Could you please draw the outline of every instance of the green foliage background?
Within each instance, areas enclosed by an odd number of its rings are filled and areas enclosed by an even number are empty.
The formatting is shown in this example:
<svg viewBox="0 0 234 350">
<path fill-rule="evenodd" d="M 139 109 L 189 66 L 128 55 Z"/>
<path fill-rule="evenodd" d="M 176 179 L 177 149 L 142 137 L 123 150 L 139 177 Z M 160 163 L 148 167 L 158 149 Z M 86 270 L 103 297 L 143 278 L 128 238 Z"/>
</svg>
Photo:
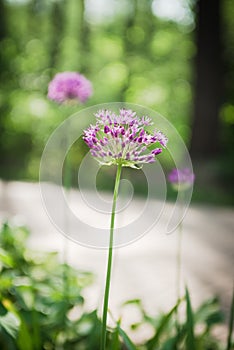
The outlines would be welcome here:
<svg viewBox="0 0 234 350">
<path fill-rule="evenodd" d="M 0 293 L 0 346 L 2 350 L 59 350 L 94 350 L 99 349 L 101 322 L 96 309 L 87 311 L 86 301 L 83 296 L 84 290 L 92 287 L 94 276 L 90 273 L 74 269 L 68 265 L 59 263 L 58 255 L 54 252 L 44 253 L 28 249 L 26 242 L 29 232 L 25 227 L 15 226 L 6 222 L 0 229 L 0 270 L 1 274 Z M 107 349 L 118 350 L 206 350 L 232 350 L 231 336 L 229 346 L 225 347 L 226 342 L 217 340 L 213 333 L 215 327 L 224 321 L 217 299 L 206 300 L 197 310 L 193 310 L 189 293 L 186 289 L 184 298 L 177 303 L 168 313 L 157 312 L 156 316 L 147 313 L 141 300 L 137 299 L 127 301 L 120 307 L 121 313 L 125 310 L 137 310 L 140 317 L 136 323 L 131 323 L 127 326 L 130 337 L 122 327 L 121 320 L 113 320 L 114 326 L 108 329 L 107 340 Z M 131 338 L 139 331 L 145 328 L 151 330 L 151 337 L 135 345 Z M 184 303 L 183 319 L 178 323 L 176 311 Z"/>
<path fill-rule="evenodd" d="M 87 0 L 1 0 L 0 53 L 0 159 L 1 163 L 0 176 L 5 179 L 24 179 L 37 180 L 40 159 L 46 140 L 59 123 L 69 115 L 82 108 L 84 106 L 62 109 L 46 98 L 48 83 L 56 72 L 67 70 L 81 71 L 93 82 L 94 94 L 86 106 L 107 102 L 124 101 L 140 104 L 153 109 L 165 116 L 172 122 L 188 145 L 191 137 L 191 122 L 194 80 L 193 62 L 196 51 L 194 36 L 195 23 L 194 0 L 180 1 L 186 11 L 184 17 L 179 19 L 162 18 L 153 14 L 153 0 L 123 0 L 106 2 L 108 8 L 102 7 L 104 3 Z M 230 0 L 223 0 L 222 5 L 225 95 L 220 115 L 222 130 L 223 154 L 226 155 L 224 167 L 228 168 L 228 164 L 232 155 L 234 114 L 233 95 L 233 60 L 234 47 L 232 41 L 234 10 Z"/>
</svg>

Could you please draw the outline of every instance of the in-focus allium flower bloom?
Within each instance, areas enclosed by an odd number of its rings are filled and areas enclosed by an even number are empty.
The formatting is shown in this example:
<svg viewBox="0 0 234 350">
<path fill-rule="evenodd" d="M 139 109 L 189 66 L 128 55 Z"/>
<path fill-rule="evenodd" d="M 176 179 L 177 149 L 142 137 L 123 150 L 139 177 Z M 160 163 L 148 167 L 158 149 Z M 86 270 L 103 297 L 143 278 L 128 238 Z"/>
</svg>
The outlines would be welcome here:
<svg viewBox="0 0 234 350">
<path fill-rule="evenodd" d="M 73 101 L 83 103 L 92 95 L 92 86 L 91 82 L 79 73 L 75 72 L 63 72 L 55 75 L 54 79 L 49 83 L 48 90 L 48 98 L 55 101 L 59 103 L 64 103 L 69 101 Z"/>
<path fill-rule="evenodd" d="M 120 109 L 119 114 L 117 114 L 109 110 L 101 110 L 95 114 L 96 120 L 96 125 L 90 125 L 84 132 L 83 139 L 91 150 L 91 154 L 102 164 L 110 165 L 113 164 L 119 164 L 134 168 L 138 168 L 140 163 L 152 163 L 155 161 L 155 157 L 162 152 L 162 148 L 165 148 L 168 140 L 166 136 L 161 132 L 155 130 L 152 134 L 146 131 L 146 127 L 153 124 L 149 117 L 138 117 L 133 110 Z M 152 148 L 158 145 L 161 147 Z"/>
<path fill-rule="evenodd" d="M 195 178 L 195 176 L 193 172 L 188 168 L 180 169 L 175 168 L 169 173 L 168 178 L 168 180 L 172 185 L 173 188 L 178 191 L 179 190 L 184 190 L 192 186 L 194 182 Z"/>
</svg>

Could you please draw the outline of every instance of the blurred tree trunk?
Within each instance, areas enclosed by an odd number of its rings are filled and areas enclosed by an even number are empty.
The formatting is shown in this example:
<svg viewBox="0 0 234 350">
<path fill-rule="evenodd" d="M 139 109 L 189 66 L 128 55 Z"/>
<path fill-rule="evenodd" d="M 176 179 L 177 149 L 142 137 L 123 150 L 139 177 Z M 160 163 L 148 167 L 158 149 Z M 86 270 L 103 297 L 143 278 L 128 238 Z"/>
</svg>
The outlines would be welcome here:
<svg viewBox="0 0 234 350">
<path fill-rule="evenodd" d="M 153 15 L 152 8 L 152 4 L 153 0 L 148 0 L 144 1 L 138 0 L 138 7 L 140 11 L 138 9 L 139 16 L 138 14 L 139 19 L 138 19 L 137 23 L 144 31 L 144 39 L 141 43 L 141 45 L 139 48 L 139 52 L 141 49 L 145 56 L 146 55 L 150 57 L 151 55 L 151 49 L 150 49 L 152 41 L 155 31 L 155 16 Z"/>
<path fill-rule="evenodd" d="M 54 68 L 56 67 L 58 55 L 59 53 L 59 45 L 62 37 L 63 29 L 64 18 L 62 8 L 63 2 L 55 2 L 52 4 L 51 13 L 51 27 L 52 31 L 50 47 L 50 60 L 49 67 Z"/>
<path fill-rule="evenodd" d="M 2 43 L 7 36 L 7 27 L 6 22 L 7 14 L 6 7 L 4 3 L 4 0 L 0 0 L 0 46 L 0 75 L 4 74 L 5 70 L 6 70 L 6 66 L 8 63 L 4 58 L 4 54 L 2 46 Z"/>
<path fill-rule="evenodd" d="M 5 12 L 4 0 L 0 0 L 0 41 L 5 38 L 6 33 L 5 16 L 6 15 Z"/>
<path fill-rule="evenodd" d="M 57 69 L 61 71 L 70 70 L 81 71 L 83 72 L 87 70 L 88 63 L 87 57 L 85 56 L 83 51 L 88 47 L 88 34 L 89 29 L 85 20 L 85 0 L 63 0 L 60 5 L 61 5 L 60 15 L 62 18 L 62 28 L 60 28 L 60 35 L 59 44 L 56 61 L 56 65 Z"/>
<path fill-rule="evenodd" d="M 120 101 L 126 101 L 127 97 L 126 95 L 128 90 L 131 83 L 131 79 L 134 72 L 132 66 L 132 58 L 140 56 L 144 59 L 147 57 L 151 57 L 152 60 L 150 47 L 155 30 L 155 20 L 154 16 L 152 12 L 152 0 L 132 0 L 128 2 L 130 3 L 131 12 L 126 19 L 125 24 L 122 29 L 121 37 L 123 38 L 123 44 L 125 55 L 125 63 L 128 68 L 128 74 L 125 82 L 122 87 L 120 94 Z"/>
<path fill-rule="evenodd" d="M 80 3 L 80 21 L 78 37 L 80 48 L 80 54 L 81 52 L 80 59 L 80 71 L 85 74 L 89 72 L 90 60 L 90 50 L 91 52 L 90 43 L 90 30 L 87 22 L 85 18 L 85 0 L 81 0 Z"/>
<path fill-rule="evenodd" d="M 128 68 L 128 73 L 125 82 L 122 87 L 120 94 L 120 101 L 126 101 L 126 93 L 129 87 L 131 79 L 132 74 L 131 65 L 131 58 L 134 54 L 134 44 L 133 44 L 131 39 L 129 36 L 129 34 L 131 30 L 134 26 L 136 21 L 137 11 L 137 0 L 133 0 L 131 1 L 132 9 L 131 13 L 126 19 L 126 20 L 125 24 L 122 29 L 123 46 L 125 54 L 125 63 Z"/>
<path fill-rule="evenodd" d="M 0 86 L 2 89 L 2 85 L 4 81 L 4 75 L 6 74 L 8 61 L 7 63 L 5 58 L 2 45 L 4 40 L 7 36 L 6 17 L 6 10 L 4 2 L 4 0 L 0 0 Z M 5 161 L 4 146 L 4 140 L 3 135 L 5 130 L 4 121 L 5 123 L 5 118 L 7 111 L 7 107 L 5 103 L 2 103 L 0 107 L 0 136 L 1 134 L 0 141 L 0 162 L 1 166 L 3 166 Z"/>
<path fill-rule="evenodd" d="M 197 52 L 195 64 L 195 69 L 196 81 L 195 90 L 193 123 L 191 145 L 191 154 L 194 159 L 206 156 L 216 156 L 219 150 L 219 111 L 222 91 L 221 86 L 221 66 L 220 19 L 221 15 L 220 10 L 220 0 L 198 0 L 197 5 L 197 25 L 196 34 Z"/>
</svg>

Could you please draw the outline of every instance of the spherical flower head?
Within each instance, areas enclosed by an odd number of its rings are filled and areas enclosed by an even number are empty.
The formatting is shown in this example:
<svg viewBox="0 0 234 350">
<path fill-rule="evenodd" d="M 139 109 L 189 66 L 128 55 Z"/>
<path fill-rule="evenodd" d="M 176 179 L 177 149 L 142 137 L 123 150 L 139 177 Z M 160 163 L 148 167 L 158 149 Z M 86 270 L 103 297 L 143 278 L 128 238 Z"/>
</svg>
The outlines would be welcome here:
<svg viewBox="0 0 234 350">
<path fill-rule="evenodd" d="M 88 98 L 92 95 L 92 86 L 91 82 L 79 73 L 75 72 L 63 72 L 55 75 L 54 79 L 49 83 L 48 90 L 48 98 L 57 102 L 61 104 L 71 102 L 75 102 L 82 103 L 86 102 Z"/>
<path fill-rule="evenodd" d="M 144 163 L 154 163 L 157 155 L 160 154 L 167 144 L 167 137 L 161 132 L 156 130 L 152 133 L 150 133 L 146 130 L 148 126 L 153 124 L 149 117 L 138 117 L 134 111 L 125 109 L 119 109 L 119 115 L 109 110 L 101 110 L 95 114 L 96 120 L 96 125 L 90 125 L 84 132 L 83 139 L 90 149 L 92 155 L 99 163 L 107 165 L 115 164 L 134 168 L 138 168 Z"/>
<path fill-rule="evenodd" d="M 188 168 L 180 169 L 175 168 L 169 173 L 168 178 L 168 180 L 171 184 L 174 190 L 178 191 L 181 190 L 185 190 L 189 188 L 193 185 L 195 178 L 195 176 L 193 172 Z"/>
</svg>

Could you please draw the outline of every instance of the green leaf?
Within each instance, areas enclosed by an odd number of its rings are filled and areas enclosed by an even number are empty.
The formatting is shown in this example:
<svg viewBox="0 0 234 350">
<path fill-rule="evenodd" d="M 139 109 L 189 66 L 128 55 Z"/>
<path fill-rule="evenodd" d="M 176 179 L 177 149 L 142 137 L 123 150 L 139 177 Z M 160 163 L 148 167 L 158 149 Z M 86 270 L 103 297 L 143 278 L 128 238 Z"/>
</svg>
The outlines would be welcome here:
<svg viewBox="0 0 234 350">
<path fill-rule="evenodd" d="M 17 344 L 19 348 L 19 350 L 34 350 L 32 339 L 32 335 L 30 333 L 27 325 L 25 321 L 21 318 L 21 323 L 17 340 Z"/>
<path fill-rule="evenodd" d="M 7 313 L 8 312 L 4 305 L 1 303 L 0 304 L 0 316 L 5 316 Z"/>
<path fill-rule="evenodd" d="M 194 318 L 192 309 L 191 304 L 189 293 L 187 287 L 186 289 L 186 316 L 187 314 L 186 323 L 186 329 L 187 333 L 186 340 L 186 350 L 196 350 L 195 340 L 194 333 Z"/>
<path fill-rule="evenodd" d="M 130 350 L 137 350 L 136 346 L 135 346 L 131 340 L 122 328 L 118 325 L 117 326 L 119 333 L 119 334 L 122 338 L 127 349 Z"/>
<path fill-rule="evenodd" d="M 125 306 L 123 305 L 135 304 L 141 306 L 142 302 L 140 299 L 130 299 L 132 300 L 128 300 L 121 305 Z"/>
<path fill-rule="evenodd" d="M 11 255 L 6 252 L 5 250 L 0 248 L 0 260 L 3 264 L 4 265 L 7 267 L 8 267 L 12 268 L 14 265 L 14 261 Z"/>
<path fill-rule="evenodd" d="M 164 342 L 162 346 L 162 350 L 175 350 L 177 349 L 176 345 L 178 341 L 178 336 L 175 336 L 175 337 L 168 339 Z"/>
<path fill-rule="evenodd" d="M 194 314 L 194 322 L 199 323 L 205 322 L 206 323 L 208 327 L 210 327 L 215 324 L 219 323 L 224 320 L 223 319 L 223 315 L 220 310 L 220 308 L 218 304 L 218 299 L 214 298 L 204 302 Z"/>
<path fill-rule="evenodd" d="M 117 327 L 112 334 L 111 349 L 114 350 L 121 350 L 121 343 L 119 337 L 119 331 L 118 327 Z"/>
<path fill-rule="evenodd" d="M 20 322 L 19 318 L 14 314 L 12 312 L 8 312 L 5 315 L 0 317 L 0 327 L 2 327 L 11 337 L 15 339 L 17 336 L 19 330 Z"/>
<path fill-rule="evenodd" d="M 177 304 L 170 310 L 170 312 L 163 317 L 159 325 L 156 333 L 153 338 L 152 338 L 147 342 L 148 348 L 150 350 L 156 349 L 159 343 L 160 338 L 164 331 L 167 327 L 171 319 L 171 318 L 176 311 L 180 303 L 180 299 Z"/>
</svg>

